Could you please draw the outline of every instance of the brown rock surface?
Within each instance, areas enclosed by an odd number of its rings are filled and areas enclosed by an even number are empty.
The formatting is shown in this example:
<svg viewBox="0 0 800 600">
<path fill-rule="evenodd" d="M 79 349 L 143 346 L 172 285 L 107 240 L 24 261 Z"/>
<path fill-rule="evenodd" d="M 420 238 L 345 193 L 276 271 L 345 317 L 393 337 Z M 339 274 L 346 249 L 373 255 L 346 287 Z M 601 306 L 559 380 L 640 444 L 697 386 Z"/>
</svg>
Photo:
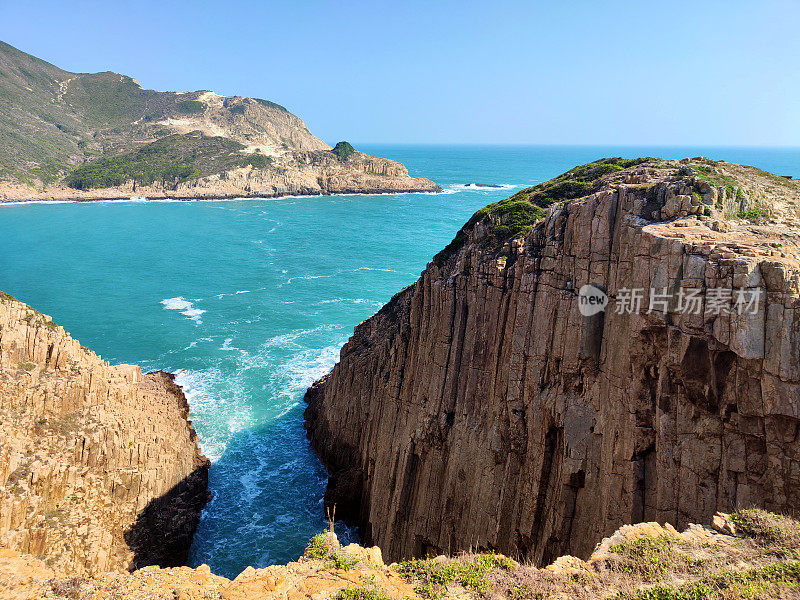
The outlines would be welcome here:
<svg viewBox="0 0 800 600">
<path fill-rule="evenodd" d="M 206 497 L 208 460 L 199 453 L 193 428 L 187 421 L 188 404 L 169 374 L 158 372 L 143 375 L 137 365 L 110 365 L 81 345 L 48 317 L 0 292 L 0 547 L 40 557 L 56 572 L 77 576 L 154 564 L 169 566 L 183 564 Z"/>
<path fill-rule="evenodd" d="M 38 559 L 11 551 L 0 550 L 0 598 L 25 600 L 44 597 L 101 600 L 111 598 L 123 600 L 322 600 L 333 597 L 344 588 L 365 588 L 379 590 L 387 598 L 394 600 L 417 597 L 412 586 L 401 577 L 397 570 L 384 564 L 377 548 L 369 549 L 351 544 L 342 550 L 349 556 L 360 561 L 348 570 L 337 568 L 322 560 L 304 557 L 295 562 L 258 569 L 249 567 L 232 580 L 212 574 L 209 566 L 168 568 L 146 567 L 131 573 L 104 573 L 89 577 L 60 577 Z"/>
<path fill-rule="evenodd" d="M 388 560 L 471 548 L 490 549 L 545 565 L 563 553 L 587 558 L 598 541 L 625 523 L 660 520 L 683 528 L 690 522 L 710 523 L 716 511 L 754 505 L 795 514 L 800 508 L 800 240 L 797 227 L 800 185 L 751 168 L 697 160 L 654 161 L 601 177 L 584 198 L 553 204 L 530 233 L 501 243 L 491 234 L 497 223 L 491 214 L 465 226 L 452 246 L 429 264 L 419 280 L 356 329 L 332 372 L 308 390 L 307 428 L 313 444 L 332 472 L 325 501 L 337 504 L 337 514 L 353 516 L 362 527 L 366 542 L 378 544 Z M 698 289 L 705 305 L 700 315 L 686 314 L 672 302 L 667 312 L 647 313 L 651 289 Z M 710 311 L 709 289 L 760 290 L 764 295 L 755 314 Z M 605 313 L 584 318 L 578 310 L 578 292 L 585 283 L 607 289 L 611 302 Z M 642 310 L 636 315 L 618 311 L 625 289 L 643 288 Z M 758 211 L 762 226 L 735 217 L 753 215 Z"/>
</svg>

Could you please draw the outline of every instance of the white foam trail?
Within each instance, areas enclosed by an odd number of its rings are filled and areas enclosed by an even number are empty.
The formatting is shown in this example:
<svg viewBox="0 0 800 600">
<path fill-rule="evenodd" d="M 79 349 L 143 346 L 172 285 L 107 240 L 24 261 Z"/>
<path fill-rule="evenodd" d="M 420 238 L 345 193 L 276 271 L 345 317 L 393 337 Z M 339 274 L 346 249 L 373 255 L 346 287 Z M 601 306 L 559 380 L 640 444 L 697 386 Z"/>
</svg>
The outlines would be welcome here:
<svg viewBox="0 0 800 600">
<path fill-rule="evenodd" d="M 205 310 L 196 308 L 193 307 L 193 302 L 187 300 L 182 297 L 177 297 L 160 300 L 166 310 L 177 310 L 198 324 L 202 324 L 201 315 L 205 313 Z"/>
<path fill-rule="evenodd" d="M 517 184 L 496 184 L 498 187 L 485 187 L 472 184 L 454 184 L 447 187 L 446 189 L 451 190 L 451 193 L 466 191 L 484 192 L 503 191 L 508 191 L 521 186 Z"/>
</svg>

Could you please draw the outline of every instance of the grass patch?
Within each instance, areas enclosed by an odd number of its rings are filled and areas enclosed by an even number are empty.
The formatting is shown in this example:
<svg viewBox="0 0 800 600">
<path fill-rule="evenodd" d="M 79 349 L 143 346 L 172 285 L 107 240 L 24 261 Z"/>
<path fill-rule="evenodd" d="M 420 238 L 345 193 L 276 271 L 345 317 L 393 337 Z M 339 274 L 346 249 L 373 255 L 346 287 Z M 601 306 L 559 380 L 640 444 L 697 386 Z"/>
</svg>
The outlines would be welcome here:
<svg viewBox="0 0 800 600">
<path fill-rule="evenodd" d="M 690 557 L 675 548 L 676 539 L 669 535 L 665 534 L 658 536 L 646 536 L 611 547 L 611 551 L 618 555 L 610 565 L 613 571 L 629 574 L 647 580 L 658 580 L 670 573 L 674 572 L 691 570 L 692 562 Z"/>
<path fill-rule="evenodd" d="M 373 587 L 360 586 L 362 587 L 350 587 L 348 586 L 337 593 L 333 598 L 333 600 L 389 600 L 390 597 Z"/>
<path fill-rule="evenodd" d="M 698 581 L 678 586 L 658 586 L 634 592 L 629 594 L 621 593 L 614 597 L 620 600 L 702 600 L 760 598 L 780 598 L 782 592 L 800 589 L 800 562 L 792 561 L 783 563 L 777 563 L 738 572 L 726 571 L 704 578 Z"/>
<path fill-rule="evenodd" d="M 736 526 L 738 532 L 748 538 L 752 539 L 761 546 L 771 547 L 778 551 L 785 550 L 786 554 L 795 556 L 800 546 L 800 523 L 788 517 L 759 509 L 744 509 L 731 514 L 731 519 Z"/>
<path fill-rule="evenodd" d="M 398 570 L 408 582 L 417 581 L 415 591 L 423 597 L 435 600 L 443 598 L 447 592 L 447 586 L 451 584 L 457 584 L 481 594 L 488 592 L 491 586 L 488 574 L 498 570 L 510 571 L 514 569 L 515 563 L 511 560 L 503 556 L 490 553 L 443 560 L 429 559 L 414 559 L 400 563 Z"/>
<path fill-rule="evenodd" d="M 433 258 L 435 264 L 441 267 L 464 246 L 468 238 L 467 231 L 479 222 L 489 219 L 489 237 L 485 241 L 485 245 L 500 245 L 511 239 L 527 234 L 544 215 L 547 208 L 552 204 L 582 197 L 592 193 L 599 184 L 598 180 L 607 174 L 617 172 L 640 164 L 659 160 L 649 157 L 630 159 L 615 157 L 601 159 L 575 168 L 549 181 L 524 189 L 505 199 L 491 204 L 477 211 L 448 245 Z"/>
<path fill-rule="evenodd" d="M 360 561 L 356 558 L 349 555 L 340 548 L 335 537 L 321 533 L 312 537 L 305 551 L 305 556 L 314 559 L 325 561 L 325 568 L 332 568 L 348 571 L 358 565 Z"/>
</svg>

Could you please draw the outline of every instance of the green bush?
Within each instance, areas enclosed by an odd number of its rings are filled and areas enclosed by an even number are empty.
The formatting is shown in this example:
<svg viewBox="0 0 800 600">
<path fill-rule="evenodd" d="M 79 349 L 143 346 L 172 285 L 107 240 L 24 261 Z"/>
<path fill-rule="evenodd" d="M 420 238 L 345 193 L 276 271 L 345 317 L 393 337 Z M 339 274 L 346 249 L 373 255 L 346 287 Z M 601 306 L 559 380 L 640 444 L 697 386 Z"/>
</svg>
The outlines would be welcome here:
<svg viewBox="0 0 800 600">
<path fill-rule="evenodd" d="M 283 106 L 265 99 L 258 98 L 254 98 L 255 101 L 264 106 L 270 108 L 276 109 L 285 112 L 289 111 Z"/>
<path fill-rule="evenodd" d="M 131 153 L 113 157 L 104 157 L 77 167 L 64 178 L 67 185 L 76 189 L 102 188 L 122 185 L 132 180 L 138 185 L 149 185 L 158 182 L 168 185 L 176 185 L 181 182 L 239 167 L 251 165 L 257 168 L 267 168 L 271 163 L 270 158 L 259 154 L 242 154 L 243 145 L 227 138 L 206 136 L 199 131 L 183 135 L 169 135 L 144 146 Z"/>
<path fill-rule="evenodd" d="M 340 160 L 345 161 L 355 154 L 355 150 L 353 146 L 348 142 L 344 141 L 339 141 L 335 146 L 332 151 Z"/>
<path fill-rule="evenodd" d="M 202 102 L 195 100 L 185 100 L 187 101 L 182 101 L 177 104 L 176 107 L 179 112 L 185 114 L 195 114 L 200 113 L 204 111 L 204 105 Z"/>
</svg>

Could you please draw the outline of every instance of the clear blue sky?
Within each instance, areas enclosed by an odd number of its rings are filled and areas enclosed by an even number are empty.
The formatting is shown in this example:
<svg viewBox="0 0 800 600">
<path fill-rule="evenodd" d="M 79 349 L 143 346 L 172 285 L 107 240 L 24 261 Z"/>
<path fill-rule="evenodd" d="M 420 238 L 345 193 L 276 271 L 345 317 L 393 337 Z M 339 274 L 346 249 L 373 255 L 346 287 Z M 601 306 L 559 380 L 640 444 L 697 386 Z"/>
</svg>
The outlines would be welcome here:
<svg viewBox="0 0 800 600">
<path fill-rule="evenodd" d="M 209 88 L 221 94 L 263 97 L 279 102 L 304 119 L 314 133 L 331 143 L 343 138 L 357 142 L 766 145 L 800 145 L 800 0 L 679 2 L 515 1 L 418 1 L 386 2 L 262 1 L 114 1 L 92 2 L 0 0 L 0 39 L 74 72 L 113 70 L 135 77 L 147 88 L 181 91 Z"/>
</svg>

